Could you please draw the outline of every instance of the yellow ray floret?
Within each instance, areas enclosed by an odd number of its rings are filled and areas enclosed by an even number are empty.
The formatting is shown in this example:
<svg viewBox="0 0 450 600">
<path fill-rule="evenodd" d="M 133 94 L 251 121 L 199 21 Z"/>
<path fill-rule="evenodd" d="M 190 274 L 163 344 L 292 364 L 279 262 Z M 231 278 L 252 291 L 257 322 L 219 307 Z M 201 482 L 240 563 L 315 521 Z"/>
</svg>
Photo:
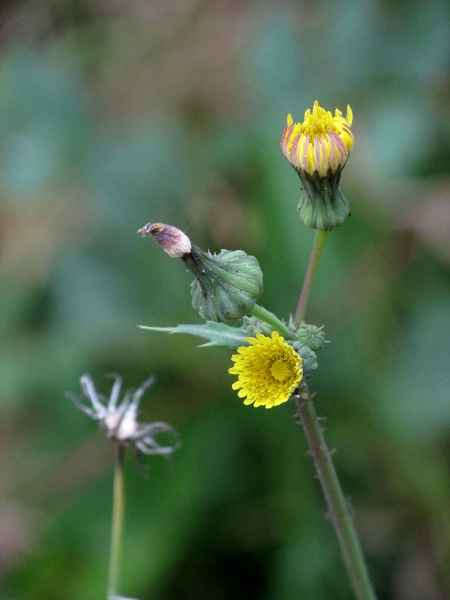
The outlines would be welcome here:
<svg viewBox="0 0 450 600">
<path fill-rule="evenodd" d="M 334 117 L 330 111 L 326 111 L 315 101 L 312 112 L 309 108 L 305 113 L 305 117 L 303 123 L 294 123 L 290 113 L 287 117 L 287 125 L 284 129 L 281 138 L 281 147 L 285 156 L 296 170 L 305 172 L 312 176 L 316 170 L 321 177 L 325 177 L 331 168 L 331 173 L 336 173 L 339 167 L 343 168 L 354 143 L 354 137 L 351 127 L 353 119 L 353 112 L 348 104 L 346 117 L 336 108 Z"/>
<path fill-rule="evenodd" d="M 270 408 L 287 401 L 295 390 L 303 376 L 303 361 L 295 351 L 278 333 L 273 331 L 270 338 L 258 333 L 255 338 L 248 338 L 249 346 L 242 346 L 237 349 L 238 354 L 232 356 L 235 365 L 228 371 L 232 374 L 238 375 L 238 379 L 232 386 L 234 390 L 239 390 L 238 396 L 245 399 L 244 404 Z"/>
</svg>

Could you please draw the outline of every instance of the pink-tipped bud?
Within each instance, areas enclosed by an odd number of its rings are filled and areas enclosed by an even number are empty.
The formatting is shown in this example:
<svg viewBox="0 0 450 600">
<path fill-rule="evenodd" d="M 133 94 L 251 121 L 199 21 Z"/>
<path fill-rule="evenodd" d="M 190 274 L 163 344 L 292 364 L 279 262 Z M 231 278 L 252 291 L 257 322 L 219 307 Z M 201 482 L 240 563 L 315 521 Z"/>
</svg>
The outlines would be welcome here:
<svg viewBox="0 0 450 600">
<path fill-rule="evenodd" d="M 151 233 L 155 239 L 162 248 L 172 257 L 180 258 L 187 254 L 191 254 L 192 246 L 190 240 L 183 232 L 175 227 L 161 223 L 148 223 L 136 232 L 142 234 L 142 238 Z"/>
</svg>

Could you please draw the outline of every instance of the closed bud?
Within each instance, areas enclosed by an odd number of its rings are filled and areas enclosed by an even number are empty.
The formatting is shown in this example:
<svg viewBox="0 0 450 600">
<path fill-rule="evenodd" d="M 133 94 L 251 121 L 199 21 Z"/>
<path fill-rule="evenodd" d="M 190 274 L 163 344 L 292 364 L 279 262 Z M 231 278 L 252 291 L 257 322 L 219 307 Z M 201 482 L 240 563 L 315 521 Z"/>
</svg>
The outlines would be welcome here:
<svg viewBox="0 0 450 600">
<path fill-rule="evenodd" d="M 296 337 L 298 341 L 307 346 L 314 351 L 320 350 L 324 346 L 325 340 L 325 334 L 322 327 L 316 327 L 318 326 L 302 323 L 296 333 Z"/>
<path fill-rule="evenodd" d="M 291 344 L 303 361 L 303 369 L 304 377 L 308 378 L 312 376 L 314 372 L 318 367 L 317 357 L 314 351 L 310 347 L 300 342 L 296 341 Z"/>
<path fill-rule="evenodd" d="M 270 325 L 258 318 L 254 316 L 249 317 L 244 317 L 241 329 L 245 331 L 247 337 L 256 337 L 257 334 L 262 334 L 270 338 L 273 329 Z"/>
<path fill-rule="evenodd" d="M 188 268 L 196 277 L 191 287 L 192 305 L 203 319 L 217 322 L 234 323 L 250 312 L 261 294 L 263 289 L 263 275 L 256 257 L 247 255 L 243 250 L 228 251 L 223 249 L 219 254 L 211 254 L 193 246 L 190 254 L 186 254 L 182 258 Z"/>
</svg>

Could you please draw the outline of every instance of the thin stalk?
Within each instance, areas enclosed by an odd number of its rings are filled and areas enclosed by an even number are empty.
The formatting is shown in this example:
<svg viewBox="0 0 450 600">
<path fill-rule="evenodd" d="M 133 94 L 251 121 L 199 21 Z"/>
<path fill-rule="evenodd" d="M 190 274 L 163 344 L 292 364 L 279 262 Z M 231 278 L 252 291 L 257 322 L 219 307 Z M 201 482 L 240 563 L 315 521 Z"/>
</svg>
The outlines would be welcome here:
<svg viewBox="0 0 450 600">
<path fill-rule="evenodd" d="M 297 328 L 301 323 L 304 317 L 313 281 L 321 254 L 328 236 L 329 231 L 321 230 L 316 230 L 315 236 L 308 266 L 302 289 L 294 319 L 294 324 Z"/>
<path fill-rule="evenodd" d="M 287 339 L 293 339 L 293 336 L 287 326 L 272 313 L 261 306 L 256 304 L 250 312 L 250 314 L 270 325 L 277 331 Z"/>
<path fill-rule="evenodd" d="M 341 488 L 323 433 L 319 420 L 316 414 L 309 390 L 306 384 L 301 387 L 297 399 L 298 414 L 301 420 L 303 428 L 309 444 L 310 450 L 328 507 L 333 525 L 335 529 L 352 587 L 358 600 L 377 600 L 371 584 L 361 547 L 348 505 Z"/>
<path fill-rule="evenodd" d="M 118 595 L 118 588 L 120 561 L 122 542 L 125 503 L 124 490 L 123 455 L 123 446 L 117 442 L 116 447 L 116 453 L 114 471 L 113 500 L 111 536 L 109 571 L 107 600 L 111 599 Z"/>
</svg>

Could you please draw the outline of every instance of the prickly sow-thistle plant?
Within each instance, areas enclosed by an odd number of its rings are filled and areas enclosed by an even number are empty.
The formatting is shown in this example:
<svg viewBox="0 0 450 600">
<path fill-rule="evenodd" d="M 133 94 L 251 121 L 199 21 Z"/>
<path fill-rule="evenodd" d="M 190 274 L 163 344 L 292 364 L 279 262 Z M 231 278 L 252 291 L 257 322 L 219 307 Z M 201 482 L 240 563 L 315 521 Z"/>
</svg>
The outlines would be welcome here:
<svg viewBox="0 0 450 600">
<path fill-rule="evenodd" d="M 151 234 L 170 256 L 180 258 L 195 277 L 191 286 L 192 306 L 206 322 L 200 325 L 181 325 L 166 328 L 142 327 L 149 330 L 192 334 L 208 340 L 204 346 L 221 345 L 237 351 L 230 357 L 234 364 L 228 371 L 238 379 L 232 386 L 244 400 L 244 404 L 272 408 L 293 399 L 307 438 L 355 595 L 359 600 L 374 600 L 374 594 L 354 525 L 317 417 L 309 388 L 309 381 L 318 366 L 316 352 L 323 347 L 325 340 L 323 329 L 305 322 L 304 317 L 315 272 L 329 232 L 343 223 L 349 215 L 349 202 L 341 192 L 340 178 L 355 140 L 352 129 L 353 113 L 348 105 L 345 118 L 337 108 L 333 116 L 315 101 L 312 111 L 307 109 L 303 122 L 295 124 L 290 114 L 281 137 L 281 148 L 284 155 L 297 172 L 301 183 L 301 193 L 298 209 L 299 216 L 305 225 L 317 229 L 296 312 L 286 321 L 256 303 L 263 292 L 263 275 L 257 259 L 241 250 L 222 250 L 217 254 L 203 251 L 196 247 L 183 232 L 173 226 L 160 223 L 149 223 L 137 231 L 144 237 Z"/>
</svg>

